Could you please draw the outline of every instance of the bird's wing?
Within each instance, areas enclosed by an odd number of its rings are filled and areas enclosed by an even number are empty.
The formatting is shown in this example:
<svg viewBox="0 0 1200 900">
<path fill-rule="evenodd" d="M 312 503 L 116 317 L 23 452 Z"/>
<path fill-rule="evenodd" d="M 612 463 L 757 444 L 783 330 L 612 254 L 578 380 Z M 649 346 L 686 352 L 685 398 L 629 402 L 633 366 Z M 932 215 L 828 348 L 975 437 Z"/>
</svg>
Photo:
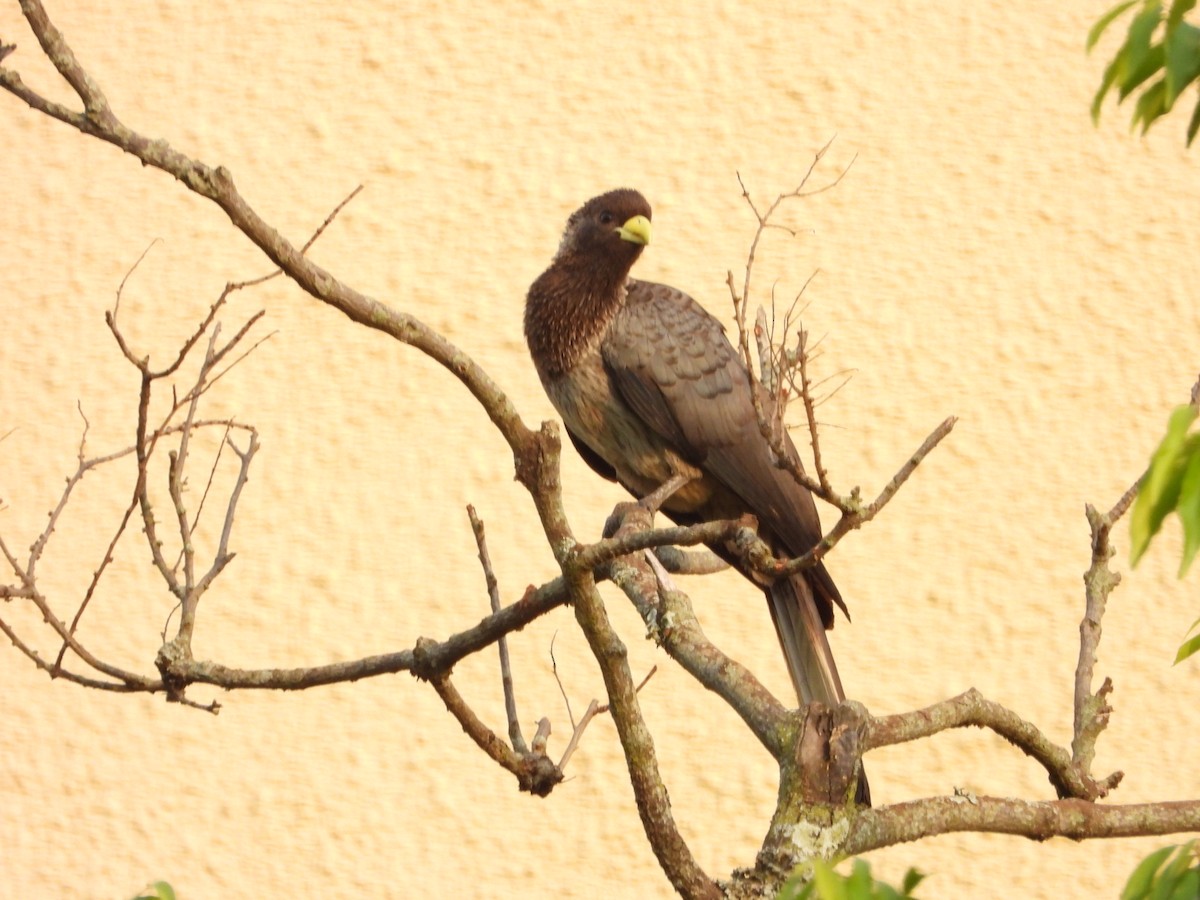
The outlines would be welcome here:
<svg viewBox="0 0 1200 900">
<path fill-rule="evenodd" d="M 759 519 L 760 533 L 784 552 L 797 556 L 811 548 L 821 537 L 819 518 L 811 493 L 776 465 L 769 445 L 759 429 L 751 397 L 752 386 L 740 359 L 719 322 L 685 294 L 668 286 L 632 281 L 626 303 L 614 319 L 601 344 L 601 354 L 611 380 L 624 403 L 669 446 L 723 487 L 707 507 L 687 513 L 685 518 L 713 519 L 751 513 Z M 766 587 L 773 617 L 797 692 L 803 702 L 838 703 L 844 695 L 824 629 L 832 624 L 833 604 L 846 608 L 824 565 L 817 565 L 798 576 L 780 580 Z M 727 559 L 741 567 L 734 556 Z"/>
<path fill-rule="evenodd" d="M 710 317 L 687 295 L 662 285 L 631 280 L 627 301 L 618 311 L 601 344 L 602 360 L 620 395 L 641 421 L 689 462 L 700 466 L 712 445 L 728 442 L 740 423 L 718 423 L 729 404 L 720 404 L 716 399 L 731 392 L 729 345 L 719 323 Z"/>
<path fill-rule="evenodd" d="M 751 386 L 742 363 L 719 322 L 683 292 L 667 286 L 631 280 L 627 302 L 614 319 L 600 348 L 605 365 L 621 397 L 642 421 L 685 458 L 739 496 L 750 511 L 784 543 L 786 550 L 799 555 L 821 539 L 819 519 L 811 494 L 775 465 L 770 447 L 759 431 L 751 398 Z"/>
</svg>

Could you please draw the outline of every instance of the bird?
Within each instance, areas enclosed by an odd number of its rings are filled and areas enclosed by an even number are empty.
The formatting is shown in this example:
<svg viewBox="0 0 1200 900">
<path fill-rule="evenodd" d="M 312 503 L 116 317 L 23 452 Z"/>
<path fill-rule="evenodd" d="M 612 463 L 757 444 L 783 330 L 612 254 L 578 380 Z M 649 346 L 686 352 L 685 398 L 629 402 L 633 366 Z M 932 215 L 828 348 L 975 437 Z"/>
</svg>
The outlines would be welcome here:
<svg viewBox="0 0 1200 900">
<path fill-rule="evenodd" d="M 753 382 L 720 322 L 687 294 L 674 287 L 631 278 L 631 270 L 651 239 L 651 206 L 641 193 L 624 187 L 593 197 L 570 215 L 552 263 L 529 287 L 524 312 L 524 332 L 535 369 L 575 448 L 592 469 L 642 499 L 673 480 L 683 483 L 661 503 L 661 510 L 679 525 L 752 516 L 757 518 L 759 534 L 777 556 L 798 557 L 814 547 L 823 535 L 813 494 L 779 466 L 758 424 L 751 391 L 759 389 L 765 410 L 774 410 L 773 400 Z M 833 606 L 849 611 L 823 562 L 788 577 L 773 578 L 754 570 L 733 548 L 716 544 L 712 549 L 764 592 L 799 702 L 836 705 L 846 698 L 825 630 L 833 626 Z M 859 777 L 857 801 L 870 805 L 866 776 Z M 785 431 L 784 447 L 798 464 L 799 454 Z"/>
</svg>

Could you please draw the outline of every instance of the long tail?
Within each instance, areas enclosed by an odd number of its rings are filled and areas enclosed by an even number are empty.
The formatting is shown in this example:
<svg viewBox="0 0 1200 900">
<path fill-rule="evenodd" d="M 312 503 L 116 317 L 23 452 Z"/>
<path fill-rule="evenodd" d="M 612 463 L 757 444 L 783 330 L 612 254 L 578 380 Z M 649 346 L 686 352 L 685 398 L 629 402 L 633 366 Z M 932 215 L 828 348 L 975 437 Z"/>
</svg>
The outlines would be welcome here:
<svg viewBox="0 0 1200 900">
<path fill-rule="evenodd" d="M 801 574 L 777 582 L 768 589 L 772 617 L 794 687 L 801 704 L 817 701 L 828 706 L 839 704 L 845 697 L 824 625 L 815 603 L 810 585 Z M 870 792 L 865 772 L 859 779 L 856 799 L 858 803 L 870 806 Z"/>
</svg>

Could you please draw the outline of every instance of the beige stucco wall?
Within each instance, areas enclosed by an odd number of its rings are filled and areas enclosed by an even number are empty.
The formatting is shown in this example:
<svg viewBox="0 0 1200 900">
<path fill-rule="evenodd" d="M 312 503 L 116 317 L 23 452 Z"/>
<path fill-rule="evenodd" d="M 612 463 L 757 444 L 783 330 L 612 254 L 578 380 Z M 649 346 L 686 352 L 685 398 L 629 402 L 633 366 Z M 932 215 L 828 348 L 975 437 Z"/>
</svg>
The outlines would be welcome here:
<svg viewBox="0 0 1200 900">
<path fill-rule="evenodd" d="M 1198 370 L 1198 151 L 1185 152 L 1179 115 L 1139 141 L 1111 109 L 1097 131 L 1086 114 L 1102 61 L 1083 56 L 1083 34 L 1107 3 L 806 4 L 787 11 L 757 3 L 549 4 L 52 3 L 51 12 L 127 123 L 231 172 L 261 214 L 299 241 L 360 181 L 367 187 L 312 252 L 349 283 L 438 327 L 497 377 L 530 423 L 551 416 L 520 337 L 523 291 L 549 260 L 566 214 L 589 195 L 619 184 L 639 187 L 655 206 L 656 239 L 638 273 L 682 287 L 728 318 L 725 270 L 740 267 L 753 228 L 734 174 L 762 201 L 797 183 L 816 149 L 837 134 L 819 181 L 857 159 L 838 189 L 790 209 L 797 238 L 774 233 L 760 258 L 761 286 L 792 292 L 817 268 L 805 322 L 823 341 L 822 373 L 855 370 L 850 384 L 822 408 L 826 457 L 839 484 L 876 492 L 937 421 L 954 413 L 960 425 L 878 522 L 840 546 L 830 564 L 856 618 L 833 633 L 847 689 L 877 714 L 911 709 L 975 686 L 1066 741 L 1087 540 L 1083 503 L 1109 506 L 1138 474 L 1171 406 L 1183 399 Z M 530 799 L 471 745 L 428 688 L 404 676 L 292 695 L 191 693 L 224 703 L 220 716 L 50 682 L 7 645 L 0 649 L 0 896 L 126 898 L 152 878 L 168 878 L 184 898 L 406 896 L 656 897 L 670 893 L 642 837 L 611 722 L 595 722 L 570 767 L 571 779 L 546 800 Z M 554 571 L 508 453 L 456 380 L 414 352 L 355 326 L 278 280 L 231 300 L 226 326 L 262 307 L 272 338 L 213 392 L 210 410 L 257 424 L 264 441 L 234 535 L 238 557 L 203 604 L 196 652 L 238 666 L 301 666 L 398 649 L 477 622 L 487 605 L 463 506 L 471 501 L 490 526 L 491 550 L 506 602 Z M 122 447 L 133 433 L 136 383 L 102 322 L 121 278 L 150 242 L 158 241 L 125 290 L 120 316 L 138 350 L 164 361 L 229 280 L 262 274 L 268 266 L 216 209 L 110 147 L 84 138 L 1 97 L 0 436 L 0 532 L 16 548 L 29 546 L 74 464 L 83 404 L 93 453 Z M 1108 613 L 1100 670 L 1116 680 L 1113 720 L 1096 768 L 1126 770 L 1116 802 L 1199 796 L 1197 667 L 1168 665 L 1197 609 L 1196 575 L 1177 583 L 1175 526 L 1132 576 L 1123 529 L 1117 563 L 1127 576 Z M 773 765 L 730 712 L 657 653 L 621 596 L 607 593 L 638 672 L 661 667 L 642 695 L 678 818 L 701 863 L 715 875 L 751 861 L 773 803 Z M 1136 860 L 1161 840 L 1035 845 L 1017 838 L 952 836 L 874 855 L 876 870 L 894 879 L 911 863 L 933 874 L 923 896 L 1112 897 Z M 870 756 L 877 803 L 966 789 L 1000 796 L 1051 797 L 1044 774 L 997 738 L 974 730 Z M 171 602 L 131 533 L 81 629 L 94 649 L 148 673 Z M 558 611 L 512 641 L 523 719 L 551 716 L 560 750 L 569 724 L 550 670 L 550 642 L 577 715 L 601 685 L 568 611 Z M 43 588 L 64 612 L 73 609 L 123 507 L 129 464 L 87 477 L 40 570 Z M 732 576 L 687 582 L 708 633 L 786 697 L 787 678 L 760 598 Z M 619 494 L 569 456 L 563 477 L 575 528 L 593 537 Z M 0 6 L 0 37 L 21 47 L 11 61 L 32 84 L 66 98 L 11 1 Z M 456 670 L 459 688 L 502 729 L 495 659 L 488 653 Z M 9 603 L 0 612 L 35 634 L 29 611 Z"/>
</svg>

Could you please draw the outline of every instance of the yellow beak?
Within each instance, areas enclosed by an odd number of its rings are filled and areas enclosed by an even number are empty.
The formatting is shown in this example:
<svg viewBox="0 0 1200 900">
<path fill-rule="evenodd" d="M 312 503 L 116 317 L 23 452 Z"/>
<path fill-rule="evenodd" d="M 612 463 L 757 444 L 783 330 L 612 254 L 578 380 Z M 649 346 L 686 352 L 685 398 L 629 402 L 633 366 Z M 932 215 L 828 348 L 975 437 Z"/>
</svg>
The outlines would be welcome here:
<svg viewBox="0 0 1200 900">
<path fill-rule="evenodd" d="M 621 227 L 616 230 L 622 240 L 641 245 L 649 245 L 651 237 L 651 221 L 643 215 L 637 215 L 627 220 Z"/>
</svg>

